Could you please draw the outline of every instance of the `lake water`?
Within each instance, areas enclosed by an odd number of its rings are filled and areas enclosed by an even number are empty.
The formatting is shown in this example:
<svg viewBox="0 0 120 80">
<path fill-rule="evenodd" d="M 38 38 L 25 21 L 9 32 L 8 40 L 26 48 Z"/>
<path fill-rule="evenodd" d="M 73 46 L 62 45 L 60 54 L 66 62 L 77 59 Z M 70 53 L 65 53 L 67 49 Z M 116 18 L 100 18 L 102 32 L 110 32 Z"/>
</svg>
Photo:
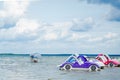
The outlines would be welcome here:
<svg viewBox="0 0 120 80">
<path fill-rule="evenodd" d="M 0 80 L 120 80 L 120 68 L 115 67 L 113 68 L 107 68 L 107 67 L 103 70 L 96 72 L 80 71 L 62 71 L 57 68 L 57 65 L 61 64 L 68 56 L 45 56 L 41 57 L 39 63 L 31 63 L 30 60 L 29 56 L 0 56 Z"/>
</svg>

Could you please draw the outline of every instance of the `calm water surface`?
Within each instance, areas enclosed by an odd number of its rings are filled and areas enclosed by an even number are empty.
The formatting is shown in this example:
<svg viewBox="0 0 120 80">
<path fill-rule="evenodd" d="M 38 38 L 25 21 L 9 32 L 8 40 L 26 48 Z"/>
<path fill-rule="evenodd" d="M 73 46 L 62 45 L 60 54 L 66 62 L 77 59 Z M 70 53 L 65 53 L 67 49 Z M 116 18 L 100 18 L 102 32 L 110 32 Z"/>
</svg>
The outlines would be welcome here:
<svg viewBox="0 0 120 80">
<path fill-rule="evenodd" d="M 32 63 L 30 62 L 30 58 L 27 56 L 0 56 L 0 80 L 120 80 L 120 68 L 114 67 L 116 68 L 105 68 L 104 70 L 96 72 L 80 71 L 62 71 L 58 70 L 57 65 L 61 64 L 61 62 L 63 62 L 67 57 L 68 56 L 64 57 L 57 57 L 53 56 L 47 57 L 41 57 L 39 63 Z"/>
</svg>

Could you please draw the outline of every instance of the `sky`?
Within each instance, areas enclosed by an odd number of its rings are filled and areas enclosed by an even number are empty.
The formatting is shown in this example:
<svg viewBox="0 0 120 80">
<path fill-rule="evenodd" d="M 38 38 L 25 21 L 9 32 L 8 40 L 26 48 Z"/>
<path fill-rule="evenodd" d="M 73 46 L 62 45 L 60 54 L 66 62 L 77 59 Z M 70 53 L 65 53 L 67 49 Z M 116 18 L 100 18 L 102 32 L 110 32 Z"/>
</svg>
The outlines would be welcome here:
<svg viewBox="0 0 120 80">
<path fill-rule="evenodd" d="M 36 52 L 41 53 L 101 53 L 116 54 L 120 54 L 120 0 L 0 0 L 0 53 L 32 53 Z"/>
</svg>

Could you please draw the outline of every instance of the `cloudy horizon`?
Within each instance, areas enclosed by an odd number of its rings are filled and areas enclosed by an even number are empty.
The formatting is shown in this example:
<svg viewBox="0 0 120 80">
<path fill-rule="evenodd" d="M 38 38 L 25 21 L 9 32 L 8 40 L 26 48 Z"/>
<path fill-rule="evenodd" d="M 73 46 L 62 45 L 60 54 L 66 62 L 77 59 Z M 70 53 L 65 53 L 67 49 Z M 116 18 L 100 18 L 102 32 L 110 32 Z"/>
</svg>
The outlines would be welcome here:
<svg viewBox="0 0 120 80">
<path fill-rule="evenodd" d="M 120 0 L 115 0 L 117 1 L 111 0 L 33 0 L 10 0 L 12 1 L 6 0 L 2 0 L 4 1 L 0 1 L 0 53 L 31 53 L 35 52 L 44 53 L 110 53 L 115 53 L 119 54 L 120 52 L 120 21 Z"/>
</svg>

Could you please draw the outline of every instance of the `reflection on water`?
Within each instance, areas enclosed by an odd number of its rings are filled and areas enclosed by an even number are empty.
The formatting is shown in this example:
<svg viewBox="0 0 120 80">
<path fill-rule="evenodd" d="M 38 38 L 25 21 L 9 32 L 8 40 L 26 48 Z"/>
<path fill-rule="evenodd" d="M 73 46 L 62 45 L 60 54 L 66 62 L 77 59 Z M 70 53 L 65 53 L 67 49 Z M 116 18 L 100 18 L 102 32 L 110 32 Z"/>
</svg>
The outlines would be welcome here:
<svg viewBox="0 0 120 80">
<path fill-rule="evenodd" d="M 27 56 L 3 56 L 5 57 L 0 57 L 0 80 L 119 80 L 120 72 L 120 68 L 105 68 L 104 70 L 96 72 L 80 71 L 62 71 L 58 70 L 57 65 L 61 64 L 67 57 L 42 57 L 39 62 L 40 63 L 32 63 L 30 62 L 30 58 Z"/>
</svg>

